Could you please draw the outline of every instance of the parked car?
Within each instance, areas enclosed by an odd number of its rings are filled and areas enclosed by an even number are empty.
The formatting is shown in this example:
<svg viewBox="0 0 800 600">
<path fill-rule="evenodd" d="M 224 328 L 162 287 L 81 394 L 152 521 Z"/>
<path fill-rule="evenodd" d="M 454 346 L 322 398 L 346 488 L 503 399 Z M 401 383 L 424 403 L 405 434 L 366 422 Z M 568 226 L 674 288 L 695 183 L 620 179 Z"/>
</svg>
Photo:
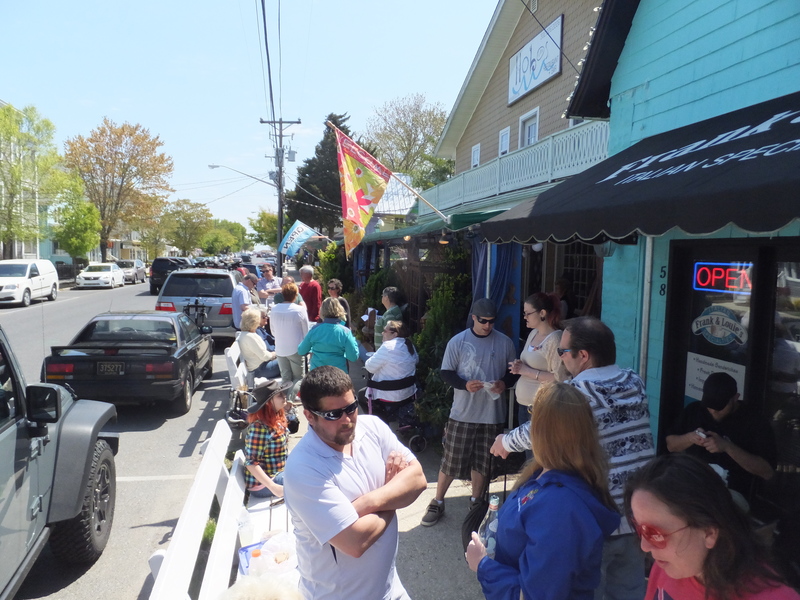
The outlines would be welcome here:
<svg viewBox="0 0 800 600">
<path fill-rule="evenodd" d="M 187 305 L 191 305 L 192 314 L 202 311 L 205 315 L 203 324 L 211 326 L 213 337 L 235 339 L 237 331 L 233 327 L 231 298 L 234 286 L 243 279 L 239 271 L 230 271 L 218 269 L 188 269 L 172 272 L 164 284 L 156 303 L 156 311 L 182 313 Z"/>
<path fill-rule="evenodd" d="M 173 271 L 185 268 L 187 264 L 174 257 L 157 257 L 153 262 L 150 268 L 149 279 L 150 277 L 150 291 L 151 295 L 157 295 L 162 286 L 169 274 Z"/>
<path fill-rule="evenodd" d="M 153 311 L 103 313 L 93 318 L 67 346 L 53 346 L 44 363 L 44 380 L 48 383 L 69 384 L 80 397 L 123 404 L 169 403 L 178 414 L 186 414 L 191 407 L 193 391 L 206 374 L 211 373 L 214 347 L 210 327 L 199 327 L 183 313 L 168 313 Z"/>
<path fill-rule="evenodd" d="M 62 386 L 41 384 L 26 385 L 22 370 L 1 327 L 0 330 L 0 487 L 3 491 L 0 534 L 2 557 L 0 564 L 0 599 L 13 598 L 38 556 L 48 544 L 52 553 L 59 561 L 80 566 L 73 575 L 78 578 L 102 554 L 109 538 L 114 517 L 116 492 L 115 458 L 119 445 L 119 434 L 106 429 L 108 424 L 116 420 L 116 409 L 110 404 L 77 399 Z"/>
<path fill-rule="evenodd" d="M 58 296 L 59 286 L 59 281 L 56 269 L 51 261 L 42 259 L 22 259 L 18 260 L 0 260 L 0 304 L 19 304 L 23 306 L 29 306 L 32 299 L 46 298 L 54 302 Z"/>
<path fill-rule="evenodd" d="M 126 283 L 130 282 L 135 284 L 146 281 L 147 273 L 143 262 L 138 259 L 133 260 L 121 260 L 117 261 L 117 265 L 122 269 L 124 276 L 124 282 Z"/>
<path fill-rule="evenodd" d="M 258 277 L 260 278 L 262 277 L 262 273 L 258 265 L 257 265 L 250 263 L 246 264 L 244 263 L 240 266 L 247 269 L 250 273 L 254 274 Z"/>
<path fill-rule="evenodd" d="M 98 263 L 91 264 L 81 271 L 76 278 L 76 288 L 88 288 L 107 287 L 112 289 L 118 285 L 123 287 L 124 283 L 124 273 L 116 263 Z"/>
</svg>

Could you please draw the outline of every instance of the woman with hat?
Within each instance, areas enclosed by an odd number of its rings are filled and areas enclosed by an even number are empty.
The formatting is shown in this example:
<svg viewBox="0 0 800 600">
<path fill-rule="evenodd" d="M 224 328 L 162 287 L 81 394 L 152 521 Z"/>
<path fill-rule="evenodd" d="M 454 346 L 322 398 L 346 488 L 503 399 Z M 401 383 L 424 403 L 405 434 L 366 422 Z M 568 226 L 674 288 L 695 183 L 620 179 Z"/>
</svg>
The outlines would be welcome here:
<svg viewBox="0 0 800 600">
<path fill-rule="evenodd" d="M 250 424 L 245 443 L 246 468 L 245 477 L 246 487 L 251 496 L 262 498 L 274 496 L 283 496 L 283 472 L 288 452 L 288 426 L 284 408 L 287 403 L 286 393 L 292 386 L 291 382 L 284 383 L 279 380 L 271 380 L 266 385 L 253 389 L 255 401 L 248 409 L 248 420 Z"/>
</svg>

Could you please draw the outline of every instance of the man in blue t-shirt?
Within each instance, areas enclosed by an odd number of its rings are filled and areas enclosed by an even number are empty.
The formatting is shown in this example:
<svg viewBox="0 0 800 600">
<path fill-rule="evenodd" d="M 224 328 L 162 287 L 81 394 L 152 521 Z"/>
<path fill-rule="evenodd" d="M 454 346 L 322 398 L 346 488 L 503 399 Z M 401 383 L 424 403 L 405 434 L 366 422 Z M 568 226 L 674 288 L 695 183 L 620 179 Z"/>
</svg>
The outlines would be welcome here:
<svg viewBox="0 0 800 600">
<path fill-rule="evenodd" d="M 438 477 L 436 494 L 421 522 L 423 526 L 434 526 L 444 512 L 444 497 L 454 478 L 471 479 L 473 504 L 482 496 L 489 477 L 489 450 L 496 436 L 502 432 L 507 413 L 503 393 L 519 378 L 508 371 L 507 365 L 516 358 L 516 349 L 510 338 L 495 330 L 496 306 L 489 298 L 476 300 L 471 309 L 472 327 L 451 338 L 446 348 L 441 369 L 442 379 L 454 388 L 454 399 L 445 432 L 444 453 Z"/>
</svg>

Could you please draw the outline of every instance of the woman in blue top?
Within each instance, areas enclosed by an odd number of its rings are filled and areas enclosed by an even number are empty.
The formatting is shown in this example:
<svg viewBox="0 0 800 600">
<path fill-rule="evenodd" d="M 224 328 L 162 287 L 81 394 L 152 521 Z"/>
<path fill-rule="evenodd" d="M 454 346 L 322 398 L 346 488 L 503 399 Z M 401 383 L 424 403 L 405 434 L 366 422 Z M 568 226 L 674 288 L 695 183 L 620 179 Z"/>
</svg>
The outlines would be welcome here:
<svg viewBox="0 0 800 600">
<path fill-rule="evenodd" d="M 348 371 L 347 360 L 354 361 L 358 359 L 358 344 L 351 331 L 343 325 L 346 315 L 337 298 L 328 298 L 323 301 L 320 313 L 323 321 L 310 330 L 298 347 L 298 354 L 302 356 L 311 352 L 310 370 L 325 365 L 337 367 L 346 372 Z"/>
<path fill-rule="evenodd" d="M 489 558 L 477 534 L 473 533 L 466 555 L 470 568 L 476 572 L 487 600 L 511 600 L 528 599 L 565 600 L 592 599 L 599 582 L 604 539 L 619 526 L 620 516 L 607 488 L 607 460 L 598 440 L 597 428 L 591 409 L 584 396 L 572 386 L 560 382 L 541 386 L 532 404 L 531 435 L 534 458 L 521 472 L 514 490 L 500 510 L 498 517 L 497 543 L 495 559 Z"/>
</svg>

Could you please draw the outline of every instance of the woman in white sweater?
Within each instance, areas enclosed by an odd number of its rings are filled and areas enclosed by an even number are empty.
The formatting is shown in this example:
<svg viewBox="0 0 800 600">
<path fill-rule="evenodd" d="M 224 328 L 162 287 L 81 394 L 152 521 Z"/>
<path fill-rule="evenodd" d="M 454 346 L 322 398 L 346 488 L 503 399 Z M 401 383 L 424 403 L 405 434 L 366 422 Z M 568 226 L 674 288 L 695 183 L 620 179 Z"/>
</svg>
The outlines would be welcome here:
<svg viewBox="0 0 800 600">
<path fill-rule="evenodd" d="M 374 354 L 365 363 L 365 368 L 370 374 L 370 386 L 366 388 L 367 399 L 371 400 L 372 411 L 387 420 L 392 420 L 400 406 L 413 402 L 416 392 L 415 373 L 419 357 L 409 338 L 405 325 L 400 321 L 388 321 L 382 331 L 382 344 Z"/>
</svg>

